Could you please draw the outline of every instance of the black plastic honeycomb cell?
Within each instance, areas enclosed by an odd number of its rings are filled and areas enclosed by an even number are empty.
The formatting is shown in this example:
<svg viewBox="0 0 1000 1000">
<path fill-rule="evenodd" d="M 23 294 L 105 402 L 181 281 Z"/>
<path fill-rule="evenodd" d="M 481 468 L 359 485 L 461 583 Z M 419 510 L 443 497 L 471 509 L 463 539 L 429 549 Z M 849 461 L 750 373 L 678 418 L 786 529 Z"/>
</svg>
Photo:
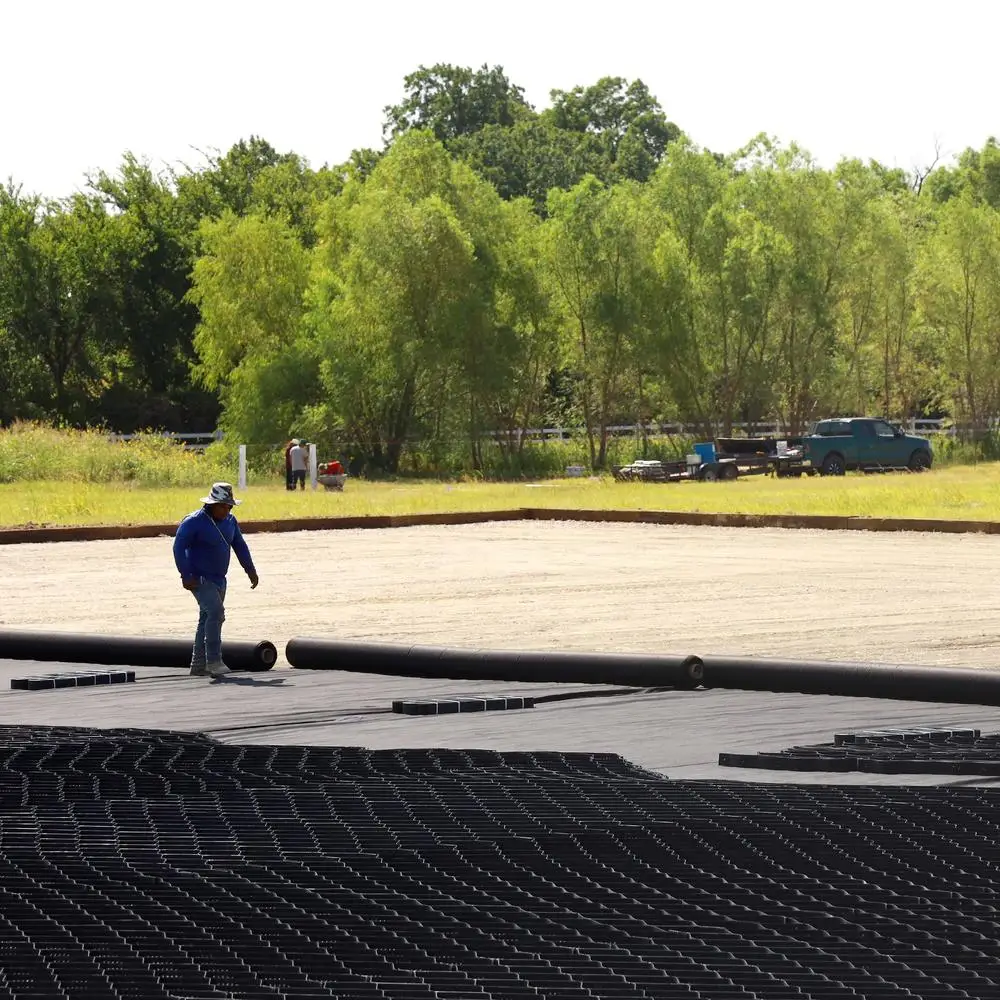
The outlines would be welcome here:
<svg viewBox="0 0 1000 1000">
<path fill-rule="evenodd" d="M 35 691 L 55 688 L 55 678 L 51 675 L 46 675 L 42 676 L 33 676 L 11 679 L 10 686 L 12 690 L 18 690 Z"/>
<path fill-rule="evenodd" d="M 496 998 L 824 998 L 986 998 L 1000 995 L 995 956 L 1000 855 L 993 833 L 1000 821 L 1000 791 L 973 787 L 909 788 L 670 781 L 610 754 L 460 750 L 373 751 L 357 747 L 236 746 L 177 732 L 0 726 L 0 997 L 72 999 L 99 996 L 192 1000 Z M 936 733 L 863 736 L 910 754 L 947 748 Z"/>
<path fill-rule="evenodd" d="M 129 670 L 110 669 L 110 670 L 48 674 L 10 679 L 10 690 L 34 691 L 126 683 L 135 682 L 135 671 Z"/>
<path fill-rule="evenodd" d="M 1000 734 L 984 735 L 977 729 L 888 729 L 836 734 L 832 744 L 798 746 L 777 752 L 763 752 L 750 754 L 720 753 L 719 764 L 723 766 L 793 771 L 859 772 L 897 774 L 954 774 L 1000 776 Z"/>
<path fill-rule="evenodd" d="M 912 728 L 900 729 L 865 730 L 854 732 L 834 734 L 834 744 L 869 745 L 877 746 L 898 744 L 909 745 L 959 744 L 971 742 L 980 739 L 981 731 L 977 729 L 925 728 L 916 729 Z"/>
<path fill-rule="evenodd" d="M 417 716 L 454 714 L 476 712 L 518 710 L 533 708 L 536 702 L 533 697 L 509 697 L 475 698 L 439 700 L 393 700 L 392 705 L 392 713 Z"/>
</svg>

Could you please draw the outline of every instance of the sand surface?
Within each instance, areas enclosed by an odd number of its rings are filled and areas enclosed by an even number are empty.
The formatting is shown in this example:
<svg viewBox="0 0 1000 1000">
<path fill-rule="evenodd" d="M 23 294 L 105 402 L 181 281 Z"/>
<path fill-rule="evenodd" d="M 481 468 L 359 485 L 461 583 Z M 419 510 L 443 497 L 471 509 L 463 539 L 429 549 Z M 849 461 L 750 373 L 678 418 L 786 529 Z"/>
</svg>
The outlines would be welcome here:
<svg viewBox="0 0 1000 1000">
<path fill-rule="evenodd" d="M 445 527 L 315 532 L 247 536 L 263 582 L 253 593 L 235 561 L 229 584 L 227 637 L 272 640 L 280 647 L 295 634 L 381 641 L 507 648 L 762 655 L 976 666 L 1000 666 L 1000 540 L 989 536 L 815 531 L 527 521 Z M 116 541 L 11 545 L 0 549 L 0 627 L 173 636 L 191 634 L 197 610 L 193 597 L 181 588 L 171 557 L 171 538 Z"/>
</svg>

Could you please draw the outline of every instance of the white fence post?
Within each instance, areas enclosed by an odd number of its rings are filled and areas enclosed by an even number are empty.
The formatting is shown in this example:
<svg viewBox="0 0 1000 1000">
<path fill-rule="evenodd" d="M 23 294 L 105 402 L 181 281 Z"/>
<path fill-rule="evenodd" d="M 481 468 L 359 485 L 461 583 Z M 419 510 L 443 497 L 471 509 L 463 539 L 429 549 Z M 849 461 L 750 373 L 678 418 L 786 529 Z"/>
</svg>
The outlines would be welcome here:
<svg viewBox="0 0 1000 1000">
<path fill-rule="evenodd" d="M 317 447 L 315 443 L 309 443 L 309 465 L 311 488 L 316 491 L 318 485 L 318 475 L 317 452 Z"/>
<path fill-rule="evenodd" d="M 247 487 L 247 446 L 244 444 L 239 444 L 238 488 L 244 491 Z"/>
</svg>

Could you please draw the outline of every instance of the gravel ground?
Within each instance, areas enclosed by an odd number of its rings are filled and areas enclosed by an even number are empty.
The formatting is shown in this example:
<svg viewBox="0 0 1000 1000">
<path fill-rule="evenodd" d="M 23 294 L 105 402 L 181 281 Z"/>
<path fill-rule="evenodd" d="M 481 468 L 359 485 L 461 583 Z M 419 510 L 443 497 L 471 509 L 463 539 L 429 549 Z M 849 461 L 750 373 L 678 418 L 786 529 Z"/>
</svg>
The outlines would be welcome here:
<svg viewBox="0 0 1000 1000">
<path fill-rule="evenodd" d="M 226 635 L 232 638 L 269 638 L 280 647 L 293 635 L 321 635 L 382 641 L 507 648 L 745 654 L 976 666 L 997 665 L 1000 639 L 1000 585 L 995 568 L 1000 540 L 989 536 L 851 532 L 524 521 L 441 527 L 315 532 L 247 536 L 263 582 L 253 593 L 237 565 L 231 574 Z M 2 549 L 0 626 L 181 637 L 193 631 L 196 602 L 179 585 L 167 537 L 120 541 L 16 545 Z"/>
</svg>

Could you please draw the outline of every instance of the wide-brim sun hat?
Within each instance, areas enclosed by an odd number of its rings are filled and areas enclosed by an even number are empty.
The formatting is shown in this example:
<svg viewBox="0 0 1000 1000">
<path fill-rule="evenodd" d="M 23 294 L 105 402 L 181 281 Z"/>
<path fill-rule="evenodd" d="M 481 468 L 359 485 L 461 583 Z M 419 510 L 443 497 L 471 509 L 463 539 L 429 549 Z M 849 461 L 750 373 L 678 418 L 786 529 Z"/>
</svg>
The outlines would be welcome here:
<svg viewBox="0 0 1000 1000">
<path fill-rule="evenodd" d="M 220 503 L 232 506 L 239 505 L 242 501 L 235 498 L 232 485 L 224 482 L 217 482 L 212 485 L 209 495 L 201 498 L 201 502 L 205 504 L 211 504 Z"/>
</svg>

